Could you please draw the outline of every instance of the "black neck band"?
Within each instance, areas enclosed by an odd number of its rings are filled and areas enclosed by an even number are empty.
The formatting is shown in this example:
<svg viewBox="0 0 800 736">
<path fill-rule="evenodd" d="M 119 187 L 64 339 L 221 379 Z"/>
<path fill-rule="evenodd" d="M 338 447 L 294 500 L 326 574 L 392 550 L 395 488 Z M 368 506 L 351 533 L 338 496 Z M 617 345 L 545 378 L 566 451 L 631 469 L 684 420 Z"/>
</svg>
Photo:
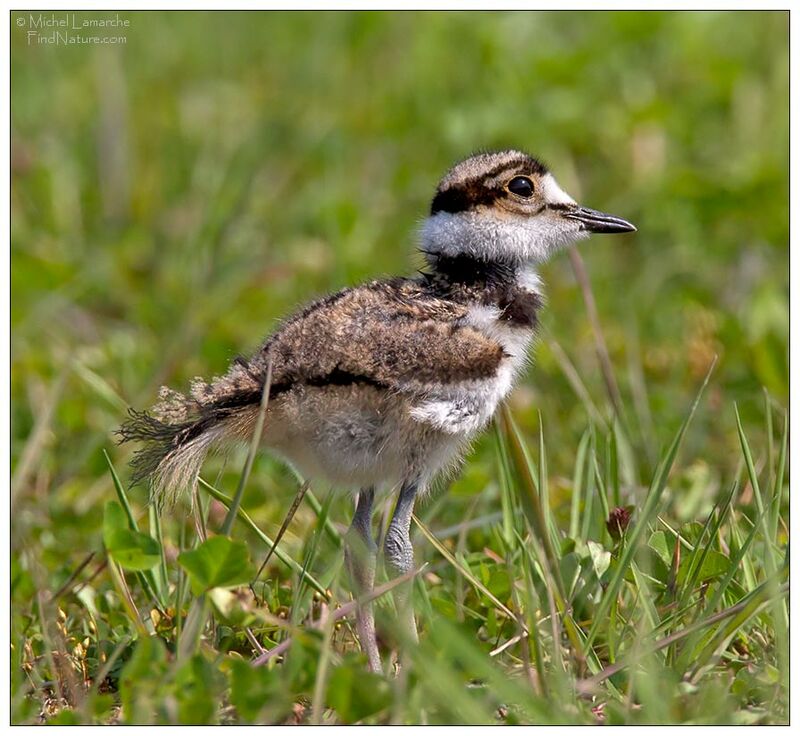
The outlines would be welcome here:
<svg viewBox="0 0 800 736">
<path fill-rule="evenodd" d="M 429 265 L 434 275 L 442 277 L 451 283 L 462 284 L 466 286 L 495 286 L 514 283 L 518 272 L 518 265 L 510 261 L 494 260 L 482 260 L 466 254 L 450 256 L 428 251 L 424 251 Z"/>
</svg>

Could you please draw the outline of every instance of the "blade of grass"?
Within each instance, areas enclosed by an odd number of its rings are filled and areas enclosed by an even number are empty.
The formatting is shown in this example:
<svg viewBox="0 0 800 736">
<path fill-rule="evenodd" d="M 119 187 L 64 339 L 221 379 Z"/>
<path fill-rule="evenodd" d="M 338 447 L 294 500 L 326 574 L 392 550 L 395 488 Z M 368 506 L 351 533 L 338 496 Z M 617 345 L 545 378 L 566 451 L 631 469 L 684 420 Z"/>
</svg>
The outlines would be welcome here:
<svg viewBox="0 0 800 736">
<path fill-rule="evenodd" d="M 536 561 L 545 574 L 545 585 L 552 591 L 556 607 L 562 618 L 564 627 L 572 645 L 580 666 L 587 660 L 592 668 L 599 668 L 599 663 L 594 652 L 583 639 L 582 633 L 567 608 L 564 582 L 562 578 L 559 560 L 554 551 L 538 492 L 535 467 L 527 453 L 520 434 L 506 405 L 503 405 L 500 414 L 504 435 L 508 444 L 510 456 L 524 492 L 518 492 L 531 531 L 530 544 L 522 544 L 521 548 L 526 555 L 531 553 L 530 546 L 534 549 L 537 557 Z"/>
<path fill-rule="evenodd" d="M 784 412 L 784 422 L 777 470 L 773 480 L 772 493 L 770 504 L 770 519 L 768 525 L 768 534 L 767 545 L 778 545 L 778 524 L 780 517 L 780 511 L 788 436 L 788 414 Z M 789 617 L 786 599 L 782 599 L 776 606 L 776 642 L 779 664 L 783 682 L 788 683 L 789 667 L 788 654 L 789 648 L 788 633 Z M 788 557 L 788 543 L 785 550 Z"/>
<path fill-rule="evenodd" d="M 734 405 L 737 423 L 737 428 L 748 474 L 755 496 L 764 543 L 765 567 L 769 579 L 773 577 L 778 567 L 776 559 L 774 546 L 775 538 L 771 536 L 771 531 L 768 514 L 773 503 L 766 507 L 761 492 L 751 450 L 743 428 L 737 406 Z M 775 605 L 770 606 L 770 613 L 776 633 L 780 635 L 788 626 L 788 612 L 784 604 L 776 599 Z"/>
<path fill-rule="evenodd" d="M 300 628 L 304 619 L 313 611 L 313 593 L 305 580 L 304 576 L 316 558 L 333 497 L 333 492 L 329 492 L 325 499 L 317 524 L 312 533 L 307 539 L 303 552 L 303 561 L 299 575 L 299 581 L 294 585 L 295 590 L 288 617 L 290 625 L 295 628 Z M 333 565 L 329 566 L 327 572 L 330 588 L 341 570 L 343 560 L 340 555 Z"/>
<path fill-rule="evenodd" d="M 53 593 L 48 597 L 48 601 L 55 601 L 68 590 L 70 589 L 77 578 L 94 557 L 96 553 L 94 551 L 87 554 L 84 558 L 61 586 Z"/>
<path fill-rule="evenodd" d="M 572 497 L 571 499 L 570 516 L 569 537 L 573 539 L 577 539 L 579 534 L 580 508 L 583 492 L 584 471 L 587 455 L 588 447 L 591 435 L 590 428 L 584 432 L 579 443 L 574 466 Z"/>
<path fill-rule="evenodd" d="M 58 374 L 49 391 L 46 399 L 41 406 L 32 407 L 32 414 L 36 417 L 34 425 L 22 449 L 11 480 L 12 502 L 16 499 L 27 484 L 29 478 L 39 463 L 40 458 L 47 444 L 54 414 L 64 388 L 69 371 L 69 364 L 61 367 Z"/>
<path fill-rule="evenodd" d="M 192 490 L 192 500 L 191 509 L 196 535 L 200 542 L 205 542 L 208 538 L 208 517 L 210 506 L 209 500 L 204 496 L 200 495 L 198 486 L 196 484 Z"/>
<path fill-rule="evenodd" d="M 678 599 L 678 607 L 682 608 L 686 603 L 693 590 L 699 574 L 711 548 L 711 542 L 717 534 L 727 514 L 739 484 L 734 481 L 730 491 L 722 503 L 718 500 L 713 507 L 706 520 L 688 559 L 685 581 Z M 708 542 L 705 541 L 707 532 Z"/>
<path fill-rule="evenodd" d="M 654 458 L 653 449 L 656 445 L 655 438 L 655 425 L 652 414 L 641 356 L 642 351 L 639 336 L 639 330 L 635 319 L 630 321 L 627 334 L 626 351 L 630 392 L 633 400 L 633 407 L 637 420 L 639 439 L 638 446 L 643 453 L 648 464 L 652 465 Z"/>
<path fill-rule="evenodd" d="M 272 358 L 270 357 L 267 366 L 266 376 L 262 392 L 259 410 L 243 472 L 240 476 L 236 491 L 220 530 L 221 535 L 229 535 L 237 514 L 250 473 L 257 453 L 261 438 L 267 409 L 272 378 Z"/>
<path fill-rule="evenodd" d="M 323 527 L 329 539 L 334 543 L 337 548 L 341 548 L 343 544 L 342 536 L 337 528 L 330 518 L 325 515 L 324 525 Z M 309 488 L 304 496 L 312 510 L 318 518 L 323 518 L 323 505 L 316 497 L 312 490 Z"/>
<path fill-rule="evenodd" d="M 788 592 L 788 585 L 783 582 L 788 575 L 788 568 L 783 568 L 766 580 L 731 608 L 733 617 L 729 622 L 720 625 L 716 633 L 700 652 L 692 657 L 693 667 L 693 674 L 692 679 L 713 659 L 717 659 L 721 653 L 728 645 L 732 637 L 741 630 L 747 621 L 762 610 L 770 606 Z"/>
<path fill-rule="evenodd" d="M 104 682 L 114 665 L 125 649 L 132 641 L 132 637 L 126 634 L 120 638 L 114 649 L 104 662 L 103 665 L 92 679 L 92 683 L 90 687 L 90 692 L 97 692 Z"/>
<path fill-rule="evenodd" d="M 617 441 L 617 433 L 616 428 L 619 423 L 616 418 L 610 430 L 607 448 L 607 457 L 606 466 L 608 475 L 606 485 L 611 493 L 611 499 L 610 504 L 614 507 L 619 507 L 621 503 L 619 477 L 619 461 Z M 608 514 L 606 509 L 606 518 L 608 518 Z"/>
<path fill-rule="evenodd" d="M 169 582 L 162 529 L 161 525 L 160 512 L 156 504 L 151 504 L 148 510 L 149 516 L 151 536 L 155 535 L 155 538 L 159 545 L 159 553 L 160 560 L 158 568 L 158 574 L 153 576 L 156 584 L 156 588 L 159 595 L 159 599 L 165 603 L 168 598 L 169 586 Z"/>
<path fill-rule="evenodd" d="M 635 657 L 626 657 L 621 661 L 607 667 L 596 675 L 576 684 L 578 692 L 586 695 L 594 693 L 597 686 L 620 671 L 637 663 L 641 657 L 648 656 L 653 652 L 667 647 L 683 639 L 692 634 L 738 614 L 746 608 L 753 601 L 740 601 L 740 602 L 706 619 L 699 621 L 656 642 L 648 647 L 642 647 Z M 788 594 L 788 584 L 784 584 L 779 591 L 781 596 Z M 759 605 L 764 606 L 769 601 L 761 601 Z M 750 617 L 759 611 L 750 611 Z"/>
<path fill-rule="evenodd" d="M 642 509 L 633 528 L 626 536 L 619 563 L 595 612 L 594 620 L 587 636 L 587 646 L 591 645 L 602 627 L 608 624 L 607 616 L 612 600 L 619 594 L 626 573 L 650 523 L 656 516 L 661 502 L 661 498 L 670 472 L 683 438 L 694 415 L 704 390 L 708 383 L 716 362 L 715 358 L 695 398 L 687 415 L 672 442 L 667 452 L 661 461 L 653 479 Z"/>
<path fill-rule="evenodd" d="M 285 516 L 278 533 L 275 539 L 251 583 L 251 590 L 254 583 L 257 582 L 261 574 L 282 538 L 303 499 L 310 483 L 306 480 L 299 489 L 290 508 Z"/>
<path fill-rule="evenodd" d="M 128 520 L 129 526 L 132 531 L 139 532 L 139 528 L 132 510 L 127 494 L 105 449 L 102 452 L 111 475 L 117 496 Z M 157 582 L 152 570 L 136 571 L 136 576 L 148 595 L 159 609 L 162 614 L 166 611 L 166 597 L 159 596 Z M 160 553 L 163 557 L 163 547 Z"/>
<path fill-rule="evenodd" d="M 137 607 L 133 599 L 122 572 L 116 563 L 109 557 L 107 561 L 113 584 L 116 589 L 125 610 L 140 636 L 146 636 L 150 633 L 145 625 Z"/>
<path fill-rule="evenodd" d="M 737 430 L 748 476 L 752 487 L 757 509 L 759 515 L 763 514 L 764 505 L 757 474 L 750 447 L 745 435 L 738 409 L 738 406 L 734 405 L 737 426 Z"/>
<path fill-rule="evenodd" d="M 183 604 L 188 582 L 188 578 L 182 567 L 178 566 L 178 579 L 175 594 L 175 614 L 176 640 L 180 641 L 183 624 Z M 179 551 L 186 550 L 186 527 L 181 523 L 179 535 Z M 196 544 L 200 541 L 196 539 Z"/>
<path fill-rule="evenodd" d="M 774 545 L 774 539 L 770 535 L 770 529 L 767 516 L 764 514 L 765 506 L 751 450 L 742 426 L 738 410 L 735 404 L 735 411 L 740 442 L 744 457 L 749 480 L 753 489 L 755 499 L 764 538 L 765 544 L 766 570 L 768 574 L 772 574 L 777 568 Z"/>
<path fill-rule="evenodd" d="M 496 456 L 499 473 L 502 520 L 502 534 L 504 545 L 504 552 L 508 553 L 512 546 L 514 538 L 515 521 L 514 514 L 514 501 L 507 449 L 503 440 L 499 425 L 496 421 L 494 427 Z"/>
<path fill-rule="evenodd" d="M 536 723 L 547 724 L 554 722 L 554 717 L 550 712 L 549 701 L 541 699 L 529 688 L 525 686 L 520 678 L 509 677 L 507 672 L 493 664 L 493 660 L 485 656 L 485 652 L 471 639 L 466 636 L 455 624 L 440 618 L 432 635 L 437 650 L 446 654 L 444 661 L 454 661 L 462 664 L 458 670 L 465 669 L 484 682 L 499 702 L 517 703 L 521 709 L 530 712 Z M 436 671 L 435 677 L 429 677 L 426 671 L 431 661 L 442 662 L 442 657 L 431 656 L 430 647 L 420 646 L 413 655 L 415 667 L 420 676 L 426 678 L 425 685 L 432 684 L 432 680 L 438 680 L 438 686 L 445 701 L 453 695 L 452 683 L 458 680 L 458 675 L 447 668 L 444 672 Z M 465 715 L 460 721 L 464 723 L 471 723 Z"/>
<path fill-rule="evenodd" d="M 581 540 L 585 542 L 589 539 L 590 533 L 595 493 L 595 475 L 593 471 L 593 458 L 595 455 L 595 434 L 592 428 L 588 449 L 585 472 L 586 482 L 585 498 L 581 523 L 581 529 L 580 536 Z"/>
<path fill-rule="evenodd" d="M 643 574 L 636 563 L 631 561 L 631 569 L 638 592 L 638 598 L 645 614 L 645 618 L 652 629 L 658 629 L 660 618 L 653 602 L 654 598 L 650 591 L 650 587 L 646 575 Z"/>
<path fill-rule="evenodd" d="M 767 452 L 767 458 L 766 462 L 768 471 L 767 484 L 768 489 L 772 487 L 774 482 L 774 478 L 773 473 L 775 469 L 773 465 L 774 450 L 773 447 L 774 444 L 773 417 L 769 394 L 766 388 L 762 387 L 764 396 L 766 424 Z"/>
<path fill-rule="evenodd" d="M 350 601 L 335 608 L 331 615 L 336 622 L 355 613 L 358 606 L 380 598 L 398 586 L 415 578 L 425 569 L 426 564 L 376 587 L 368 594 L 357 600 Z M 286 650 L 291 639 L 298 636 L 302 636 L 304 632 L 301 628 L 293 626 L 289 623 L 283 622 L 281 628 L 289 633 L 289 637 L 276 647 L 262 653 L 251 661 L 251 666 L 260 666 L 267 663 L 270 659 Z M 276 625 L 282 622 L 276 621 Z"/>
<path fill-rule="evenodd" d="M 709 612 L 714 610 L 721 601 L 725 592 L 735 577 L 740 563 L 744 559 L 754 540 L 758 531 L 759 525 L 755 523 L 744 542 L 738 548 L 735 554 L 730 560 L 730 565 L 726 574 L 717 587 L 714 594 L 708 601 L 704 608 L 704 612 Z"/>
<path fill-rule="evenodd" d="M 615 441 L 618 484 L 633 487 L 639 483 L 640 473 L 637 458 L 643 455 L 649 458 L 648 453 L 640 447 L 634 450 L 632 442 L 627 434 L 624 423 L 617 418 L 612 427 Z M 621 505 L 621 488 L 615 490 L 618 494 L 615 501 L 617 505 Z"/>
<path fill-rule="evenodd" d="M 769 526 L 769 539 L 777 544 L 778 526 L 783 487 L 783 480 L 785 469 L 788 440 L 788 413 L 784 413 L 783 420 L 783 425 L 777 470 L 773 480 L 771 511 L 771 516 Z"/>
<path fill-rule="evenodd" d="M 753 555 L 745 555 L 742 559 L 742 580 L 737 581 L 742 585 L 745 590 L 750 591 L 756 588 L 758 584 L 758 575 L 756 571 L 755 561 Z M 741 524 L 746 527 L 752 529 L 758 532 L 761 527 L 761 516 L 757 515 L 755 521 L 751 520 L 749 516 L 740 512 Z M 731 548 L 737 548 L 742 544 L 741 535 L 742 531 L 737 523 L 731 524 Z"/>
<path fill-rule="evenodd" d="M 566 353 L 556 340 L 551 337 L 546 341 L 561 370 L 575 393 L 584 405 L 592 421 L 601 426 L 604 422 L 603 417 L 592 400 L 591 397 L 578 372 Z"/>
<path fill-rule="evenodd" d="M 177 648 L 177 661 L 182 662 L 194 655 L 198 648 L 210 610 L 210 604 L 207 595 L 203 593 L 196 597 L 193 601 L 186 619 Z"/>
<path fill-rule="evenodd" d="M 108 468 L 110 472 L 118 499 L 127 517 L 130 528 L 134 531 L 139 531 L 138 524 L 133 513 L 126 493 L 107 452 L 104 448 L 102 452 Z"/>
<path fill-rule="evenodd" d="M 322 627 L 322 643 L 316 673 L 311 705 L 312 712 L 311 721 L 313 725 L 322 725 L 325 706 L 325 696 L 333 650 L 332 642 L 335 620 L 328 610 L 325 615 Z"/>
<path fill-rule="evenodd" d="M 240 508 L 237 512 L 238 518 L 249 528 L 270 548 L 275 546 L 275 556 L 288 567 L 299 575 L 316 591 L 328 600 L 330 593 L 311 575 L 303 570 L 301 565 L 282 550 L 280 546 L 275 544 L 273 540 L 262 531 L 245 511 Z M 198 483 L 206 492 L 229 509 L 232 502 L 231 498 L 220 491 L 200 477 Z"/>
<path fill-rule="evenodd" d="M 544 554 L 562 599 L 565 597 L 564 584 L 560 577 L 560 569 L 551 538 L 548 521 L 545 515 L 536 478 L 537 474 L 525 448 L 518 430 L 507 406 L 503 403 L 500 416 L 505 436 L 507 440 L 511 459 L 521 481 L 524 492 L 519 494 L 526 515 L 543 548 Z"/>
<path fill-rule="evenodd" d="M 573 650 L 579 671 L 587 664 L 591 672 L 599 672 L 601 668 L 600 662 L 593 648 L 587 645 L 584 634 L 575 621 L 564 599 L 560 594 L 551 574 L 541 545 L 535 535 L 529 534 L 527 539 L 523 539 L 520 534 L 516 533 L 517 541 L 521 555 L 529 560 L 531 570 L 535 570 L 540 577 L 545 589 L 552 592 L 552 599 L 548 598 L 548 603 L 554 603 L 557 611 L 561 616 L 564 628 Z"/>
<path fill-rule="evenodd" d="M 717 586 L 712 596 L 708 599 L 696 618 L 700 619 L 712 613 L 723 600 L 725 594 L 738 572 L 740 563 L 744 560 L 757 534 L 760 524 L 756 523 L 752 527 L 744 542 L 740 544 L 730 559 L 727 572 Z M 698 638 L 692 638 L 687 645 L 678 666 L 683 669 L 689 666 L 694 649 L 698 642 Z"/>
<path fill-rule="evenodd" d="M 525 631 L 530 631 L 528 651 L 523 653 L 528 655 L 529 665 L 531 657 L 537 674 L 537 693 L 547 698 L 549 694 L 549 685 L 542 655 L 542 646 L 535 614 L 538 607 L 538 598 L 533 581 L 533 572 L 530 568 L 529 558 L 525 555 L 521 555 L 523 571 L 523 582 L 527 605 L 523 606 L 519 600 L 520 593 L 514 585 L 512 591 L 517 609 L 522 612 L 518 624 L 520 630 L 518 634 L 521 640 L 526 636 Z M 509 579 L 514 579 L 514 568 L 509 560 L 507 564 Z M 523 621 L 523 616 L 527 620 L 527 624 Z"/>
<path fill-rule="evenodd" d="M 546 532 L 549 534 L 551 549 L 556 550 L 560 548 L 558 529 L 553 518 L 549 496 L 549 486 L 547 472 L 547 463 L 543 430 L 543 424 L 541 412 L 538 413 L 539 423 L 539 446 L 538 483 L 539 495 L 544 521 Z"/>
<path fill-rule="evenodd" d="M 422 533 L 435 549 L 465 578 L 482 594 L 488 598 L 494 605 L 512 620 L 516 620 L 515 614 L 489 591 L 484 584 L 474 576 L 471 571 L 459 562 L 452 554 L 433 534 L 428 528 L 416 515 L 412 515 L 413 520 Z"/>
<path fill-rule="evenodd" d="M 296 599 L 303 599 L 306 591 L 306 587 L 311 587 L 309 583 L 308 567 L 312 564 L 316 557 L 320 542 L 334 497 L 334 492 L 330 491 L 326 498 L 317 521 L 317 526 L 310 538 L 307 544 L 301 571 L 297 573 L 300 577 L 300 581 L 297 587 L 297 594 Z M 331 569 L 330 578 L 332 580 L 335 574 L 335 570 Z M 340 556 L 337 561 L 340 566 L 343 560 Z M 330 564 L 329 568 L 334 568 Z"/>
<path fill-rule="evenodd" d="M 129 405 L 119 394 L 106 379 L 78 360 L 74 360 L 72 367 L 76 375 L 82 379 L 97 395 L 103 399 L 115 410 L 121 413 L 126 412 Z"/>
<path fill-rule="evenodd" d="M 54 654 L 56 650 L 51 638 L 48 626 L 48 621 L 45 615 L 45 597 L 44 592 L 40 591 L 36 597 L 40 630 L 40 635 L 44 645 L 44 655 L 51 673 L 51 677 L 55 685 L 54 689 L 63 701 L 69 702 L 68 698 L 69 694 L 66 690 L 66 685 L 59 676 L 59 671 L 57 667 Z"/>
<path fill-rule="evenodd" d="M 594 336 L 596 350 L 605 386 L 615 414 L 622 415 L 622 399 L 613 369 L 599 318 L 593 293 L 583 260 L 575 246 L 568 248 L 569 258 L 577 281 L 581 291 Z"/>
<path fill-rule="evenodd" d="M 600 468 L 598 464 L 596 454 L 592 452 L 590 460 L 591 460 L 594 476 L 598 489 L 598 494 L 601 504 L 601 509 L 603 516 L 603 520 L 607 520 L 610 516 L 610 509 L 608 499 L 608 491 L 602 476 Z M 601 534 L 606 535 L 607 531 L 604 523 L 601 527 Z"/>
</svg>

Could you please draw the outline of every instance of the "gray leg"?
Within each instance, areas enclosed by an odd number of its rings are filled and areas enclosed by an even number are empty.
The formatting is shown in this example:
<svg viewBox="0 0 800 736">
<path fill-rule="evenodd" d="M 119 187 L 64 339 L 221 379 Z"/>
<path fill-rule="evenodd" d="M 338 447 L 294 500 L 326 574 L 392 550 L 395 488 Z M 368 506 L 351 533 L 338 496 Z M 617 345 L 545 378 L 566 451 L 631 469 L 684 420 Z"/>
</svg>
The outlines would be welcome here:
<svg viewBox="0 0 800 736">
<path fill-rule="evenodd" d="M 350 527 L 345 538 L 345 561 L 350 575 L 352 590 L 358 598 L 373 591 L 377 549 L 371 533 L 371 520 L 374 497 L 374 488 L 363 489 L 359 494 L 355 513 Z M 370 671 L 381 672 L 382 666 L 376 639 L 373 605 L 371 601 L 357 607 L 356 618 L 359 641 L 362 649 L 367 654 Z"/>
<path fill-rule="evenodd" d="M 414 556 L 409 534 L 412 513 L 418 488 L 417 481 L 403 483 L 384 541 L 384 558 L 388 574 L 393 578 L 409 572 L 414 568 Z M 418 641 L 412 598 L 413 580 L 394 588 L 394 594 L 401 625 L 410 639 L 414 642 Z"/>
</svg>

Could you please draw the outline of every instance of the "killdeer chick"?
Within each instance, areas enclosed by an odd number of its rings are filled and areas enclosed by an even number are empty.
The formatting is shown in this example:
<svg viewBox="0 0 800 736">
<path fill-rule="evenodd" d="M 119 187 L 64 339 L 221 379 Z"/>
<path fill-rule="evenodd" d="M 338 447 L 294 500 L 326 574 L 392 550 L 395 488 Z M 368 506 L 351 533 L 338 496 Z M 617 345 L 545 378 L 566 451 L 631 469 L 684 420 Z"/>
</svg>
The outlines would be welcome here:
<svg viewBox="0 0 800 736">
<path fill-rule="evenodd" d="M 357 597 L 372 590 L 378 549 L 370 528 L 375 491 L 400 489 L 382 545 L 387 572 L 393 577 L 412 571 L 414 560 L 409 534 L 413 505 L 437 473 L 454 464 L 488 422 L 525 364 L 541 303 L 536 266 L 564 246 L 592 234 L 634 231 L 636 227 L 621 218 L 580 206 L 565 193 L 542 163 L 522 152 L 513 150 L 472 156 L 451 169 L 440 182 L 421 230 L 421 245 L 428 267 L 420 276 L 374 281 L 321 298 L 285 321 L 252 357 L 236 359 L 225 374 L 208 382 L 196 380 L 187 396 L 164 388 L 152 413 L 131 411 L 120 438 L 145 442 L 133 459 L 134 480 L 150 479 L 156 501 L 194 484 L 207 451 L 233 441 L 246 442 L 253 433 L 270 364 L 269 398 L 262 443 L 287 461 L 305 478 L 322 480 L 357 493 L 355 513 L 346 540 L 346 560 Z M 363 604 L 356 615 L 359 640 L 373 671 L 381 668 L 371 605 Z M 416 640 L 416 629 L 408 582 L 395 589 L 401 626 Z"/>
</svg>

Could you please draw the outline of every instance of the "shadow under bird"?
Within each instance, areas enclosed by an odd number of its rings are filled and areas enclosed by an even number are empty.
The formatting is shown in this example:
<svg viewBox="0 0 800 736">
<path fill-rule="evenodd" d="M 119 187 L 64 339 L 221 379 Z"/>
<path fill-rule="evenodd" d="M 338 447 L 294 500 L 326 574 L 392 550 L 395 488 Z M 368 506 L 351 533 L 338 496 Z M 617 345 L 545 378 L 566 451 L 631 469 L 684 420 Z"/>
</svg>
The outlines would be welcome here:
<svg viewBox="0 0 800 736">
<path fill-rule="evenodd" d="M 542 162 L 522 152 L 509 150 L 472 156 L 453 167 L 440 181 L 419 237 L 428 268 L 417 277 L 377 280 L 321 298 L 287 319 L 251 358 L 235 360 L 226 374 L 209 382 L 196 381 L 187 396 L 165 388 L 150 413 L 133 411 L 119 431 L 122 440 L 144 442 L 132 460 L 134 481 L 149 480 L 156 503 L 194 485 L 207 452 L 233 442 L 248 442 L 254 430 L 270 365 L 271 377 L 262 443 L 293 466 L 301 476 L 357 492 L 356 511 L 346 538 L 346 560 L 355 596 L 366 597 L 373 588 L 378 547 L 370 530 L 375 492 L 396 492 L 396 504 L 383 541 L 384 562 L 390 577 L 409 573 L 415 564 L 409 534 L 413 505 L 438 473 L 457 463 L 478 433 L 486 426 L 526 364 L 541 302 L 537 265 L 558 250 L 593 233 L 622 233 L 636 230 L 627 220 L 578 205 L 560 187 Z M 372 671 L 381 671 L 381 661 L 370 602 L 357 608 L 357 634 Z M 409 581 L 394 589 L 401 626 L 413 641 L 417 636 Z"/>
</svg>

